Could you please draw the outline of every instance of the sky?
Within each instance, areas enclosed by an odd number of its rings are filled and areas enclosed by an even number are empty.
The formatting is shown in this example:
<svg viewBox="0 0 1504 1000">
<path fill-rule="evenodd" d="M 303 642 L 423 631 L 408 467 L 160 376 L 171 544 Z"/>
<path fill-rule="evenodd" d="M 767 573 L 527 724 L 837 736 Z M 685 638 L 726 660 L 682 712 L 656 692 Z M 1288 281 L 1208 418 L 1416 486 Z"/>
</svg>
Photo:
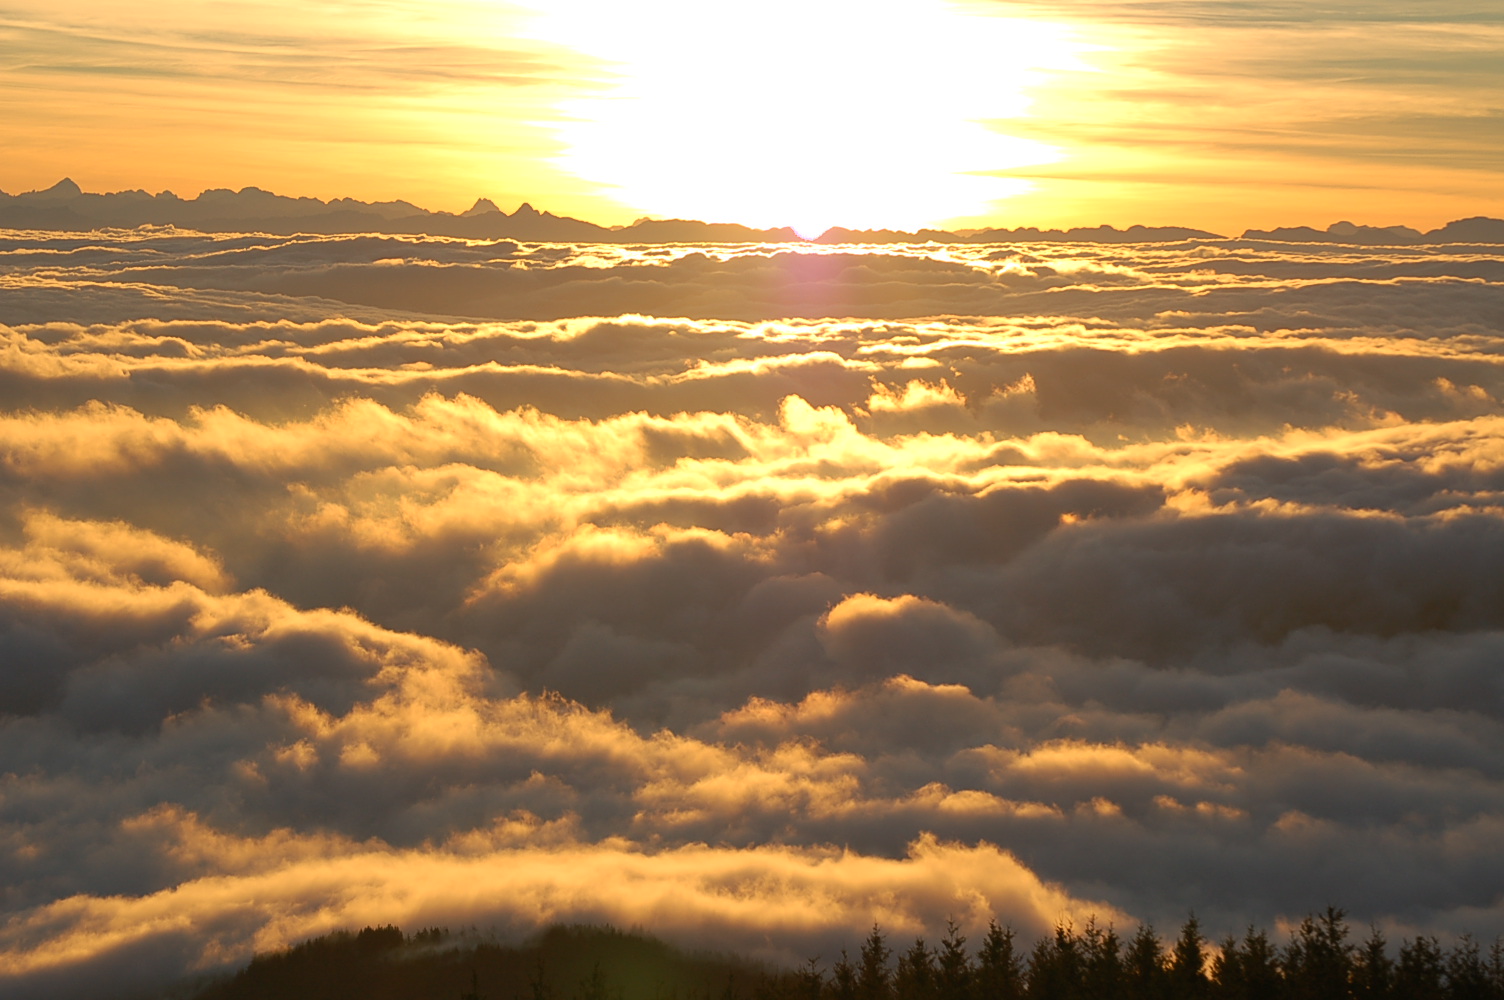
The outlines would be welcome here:
<svg viewBox="0 0 1504 1000">
<path fill-rule="evenodd" d="M 207 188 L 256 186 L 290 195 L 410 201 L 432 210 L 462 211 L 484 195 L 509 211 L 522 202 L 612 226 L 650 215 L 797 228 L 808 236 L 827 227 L 1186 225 L 1234 236 L 1248 228 L 1352 222 L 1431 229 L 1461 216 L 1504 214 L 1504 12 L 1484 0 L 1441 0 L 1423 5 L 1386 0 L 1085 0 L 1067 5 L 1004 0 L 770 1 L 753 7 L 660 0 L 625 5 L 597 0 L 398 0 L 292 3 L 275 0 L 167 0 L 147 5 L 81 0 L 6 2 L 0 5 L 0 114 L 6 147 L 0 189 L 15 194 L 70 176 L 87 191 L 172 190 L 187 198 Z"/>
</svg>

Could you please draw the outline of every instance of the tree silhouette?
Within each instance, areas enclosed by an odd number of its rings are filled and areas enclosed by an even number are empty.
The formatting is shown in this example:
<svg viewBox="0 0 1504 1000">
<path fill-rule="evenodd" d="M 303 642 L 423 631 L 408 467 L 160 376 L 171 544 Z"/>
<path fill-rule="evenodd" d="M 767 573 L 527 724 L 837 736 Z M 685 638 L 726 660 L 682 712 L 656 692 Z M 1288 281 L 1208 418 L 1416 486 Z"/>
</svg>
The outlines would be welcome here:
<svg viewBox="0 0 1504 1000">
<path fill-rule="evenodd" d="M 531 1000 L 552 1000 L 553 996 L 551 987 L 546 983 L 546 973 L 544 959 L 540 949 L 536 962 L 533 973 L 528 982 Z"/>
<path fill-rule="evenodd" d="M 1015 946 L 1015 932 L 1010 928 L 1001 928 L 994 918 L 989 924 L 988 932 L 979 951 L 975 976 L 975 995 L 978 1000 L 1020 1000 L 1024 995 L 1024 980 L 1022 962 Z"/>
<path fill-rule="evenodd" d="M 1211 978 L 1214 985 L 1213 993 L 1221 1000 L 1280 1000 L 1283 988 L 1277 952 L 1265 933 L 1250 926 L 1241 942 L 1230 935 L 1223 943 L 1221 953 L 1214 961 Z"/>
<path fill-rule="evenodd" d="M 1394 984 L 1394 963 L 1388 956 L 1388 943 L 1380 930 L 1375 926 L 1370 929 L 1369 936 L 1354 954 L 1350 983 L 1353 1000 L 1388 1000 L 1392 996 Z"/>
<path fill-rule="evenodd" d="M 1122 992 L 1124 971 L 1121 941 L 1110 926 L 1105 931 L 1099 928 L 1093 919 L 1088 921 L 1083 937 L 1083 946 L 1085 962 L 1084 977 L 1084 990 L 1085 996 L 1102 1000 L 1116 999 Z"/>
<path fill-rule="evenodd" d="M 965 949 L 966 938 L 960 934 L 954 920 L 948 920 L 946 933 L 937 952 L 937 995 L 940 1000 L 973 1000 L 972 988 L 973 972 L 969 955 Z"/>
<path fill-rule="evenodd" d="M 1272 1000 L 1281 995 L 1283 986 L 1277 950 L 1264 931 L 1250 928 L 1246 933 L 1241 951 L 1244 980 L 1247 986 L 1249 1000 Z"/>
<path fill-rule="evenodd" d="M 559 927 L 514 948 L 428 929 L 407 939 L 393 926 L 336 932 L 269 955 L 259 955 L 234 977 L 174 994 L 193 1000 L 432 1000 L 446 996 L 480 1000 L 479 975 L 485 972 L 490 996 L 550 1000 L 639 1000 L 1001 1000 L 1504 1000 L 1504 938 L 1487 949 L 1465 934 L 1445 951 L 1432 936 L 1406 941 L 1393 959 L 1384 935 L 1375 927 L 1361 945 L 1349 944 L 1343 911 L 1332 907 L 1303 919 L 1281 949 L 1262 931 L 1250 926 L 1241 940 L 1229 935 L 1208 967 L 1205 938 L 1193 914 L 1169 950 L 1146 923 L 1125 943 L 1110 926 L 1059 924 L 1024 956 L 1014 932 L 991 920 L 973 960 L 954 920 L 933 950 L 920 937 L 889 967 L 893 954 L 877 924 L 862 944 L 857 963 L 844 950 L 827 976 L 816 959 L 782 971 L 730 956 L 687 955 L 653 939 L 603 928 Z M 591 970 L 571 992 L 548 983 L 544 957 L 554 970 Z"/>
<path fill-rule="evenodd" d="M 1347 997 L 1352 947 L 1347 940 L 1347 928 L 1342 910 L 1330 906 L 1318 917 L 1307 916 L 1297 928 L 1284 952 L 1282 965 L 1288 996 L 1293 1000 L 1342 1000 Z"/>
<path fill-rule="evenodd" d="M 1504 1000 L 1504 937 L 1497 937 L 1490 948 L 1488 963 L 1486 967 L 1491 988 L 1495 1000 Z"/>
<path fill-rule="evenodd" d="M 875 922 L 871 931 L 861 946 L 857 988 L 859 1000 L 890 1000 L 892 990 L 888 962 L 892 954 L 879 927 Z"/>
<path fill-rule="evenodd" d="M 1179 936 L 1171 951 L 1166 971 L 1166 984 L 1169 996 L 1175 1000 L 1204 1000 L 1209 991 L 1209 982 L 1204 973 L 1205 958 L 1203 948 L 1206 942 L 1201 933 L 1198 919 L 1192 913 L 1183 925 Z"/>
<path fill-rule="evenodd" d="M 1443 955 L 1434 937 L 1419 936 L 1413 940 L 1407 941 L 1401 947 L 1394 977 L 1394 994 L 1404 1000 L 1441 1000 L 1445 997 Z"/>
<path fill-rule="evenodd" d="M 921 936 L 898 960 L 894 978 L 894 991 L 899 1000 L 937 1000 L 938 978 L 933 955 Z"/>
<path fill-rule="evenodd" d="M 793 997 L 797 1000 L 821 1000 L 825 985 L 824 976 L 818 966 L 818 957 L 814 957 L 807 960 L 805 966 L 795 973 Z"/>
<path fill-rule="evenodd" d="M 596 961 L 589 976 L 581 980 L 577 996 L 579 1000 L 610 1000 L 606 980 L 603 974 L 600 962 Z"/>
<path fill-rule="evenodd" d="M 857 971 L 850 961 L 847 951 L 843 948 L 839 961 L 835 963 L 826 991 L 827 1000 L 858 1000 L 859 993 L 858 988 Z"/>
<path fill-rule="evenodd" d="M 1030 955 L 1026 971 L 1029 998 L 1049 997 L 1061 1000 L 1080 1000 L 1084 993 L 1084 979 L 1085 961 L 1081 941 L 1069 924 L 1058 924 L 1053 935 L 1037 942 Z"/>
<path fill-rule="evenodd" d="M 1167 991 L 1165 964 L 1161 942 L 1148 923 L 1140 925 L 1131 942 L 1125 957 L 1124 996 L 1131 1000 L 1163 1000 Z"/>
<path fill-rule="evenodd" d="M 1449 1000 L 1494 1000 L 1492 986 L 1488 969 L 1481 955 L 1478 943 L 1470 935 L 1464 934 L 1449 952 L 1445 962 L 1445 981 Z"/>
</svg>

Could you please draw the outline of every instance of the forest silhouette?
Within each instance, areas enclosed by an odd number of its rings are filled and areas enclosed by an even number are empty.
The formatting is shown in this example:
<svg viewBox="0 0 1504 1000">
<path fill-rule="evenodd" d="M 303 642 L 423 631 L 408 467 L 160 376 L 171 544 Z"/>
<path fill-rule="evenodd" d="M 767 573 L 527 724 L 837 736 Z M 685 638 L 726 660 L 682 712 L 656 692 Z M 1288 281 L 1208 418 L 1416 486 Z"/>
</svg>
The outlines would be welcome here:
<svg viewBox="0 0 1504 1000">
<path fill-rule="evenodd" d="M 1249 928 L 1242 936 L 1209 942 L 1193 915 L 1169 941 L 1144 924 L 1126 938 L 1109 925 L 1060 923 L 1051 934 L 1030 943 L 994 921 L 974 947 L 953 923 L 938 943 L 893 941 L 876 925 L 852 954 L 844 950 L 831 962 L 812 956 L 801 969 L 778 969 L 740 956 L 685 952 L 644 934 L 605 927 L 554 926 L 521 946 L 503 946 L 476 934 L 432 928 L 408 935 L 391 926 L 330 934 L 276 953 L 259 955 L 237 974 L 191 993 L 194 1000 L 328 1000 L 356 997 L 371 1000 L 1051 1000 L 1504 1000 L 1504 938 L 1486 949 L 1466 934 L 1447 947 L 1428 935 L 1404 940 L 1395 949 L 1378 929 L 1355 941 L 1340 908 L 1305 917 L 1280 944 L 1264 930 Z"/>
</svg>

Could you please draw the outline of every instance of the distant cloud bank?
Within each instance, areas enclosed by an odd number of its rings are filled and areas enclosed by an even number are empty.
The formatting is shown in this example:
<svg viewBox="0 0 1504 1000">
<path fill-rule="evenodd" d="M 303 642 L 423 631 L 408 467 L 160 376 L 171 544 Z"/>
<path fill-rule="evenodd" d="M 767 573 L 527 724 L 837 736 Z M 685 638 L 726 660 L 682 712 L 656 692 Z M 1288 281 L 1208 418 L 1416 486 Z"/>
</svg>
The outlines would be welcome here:
<svg viewBox="0 0 1504 1000">
<path fill-rule="evenodd" d="M 132 232 L 0 232 L 0 683 L 0 982 L 6 995 L 40 997 L 159 984 L 332 928 L 382 922 L 530 928 L 552 920 L 606 920 L 790 960 L 848 945 L 876 920 L 895 935 L 978 929 L 992 914 L 1033 936 L 1065 917 L 1173 927 L 1192 909 L 1211 936 L 1339 905 L 1391 935 L 1504 932 L 1504 684 L 1504 241 L 1409 247 L 1204 238 L 1140 245 L 642 246 L 430 239 L 408 235 L 217 235 L 145 229 Z"/>
</svg>

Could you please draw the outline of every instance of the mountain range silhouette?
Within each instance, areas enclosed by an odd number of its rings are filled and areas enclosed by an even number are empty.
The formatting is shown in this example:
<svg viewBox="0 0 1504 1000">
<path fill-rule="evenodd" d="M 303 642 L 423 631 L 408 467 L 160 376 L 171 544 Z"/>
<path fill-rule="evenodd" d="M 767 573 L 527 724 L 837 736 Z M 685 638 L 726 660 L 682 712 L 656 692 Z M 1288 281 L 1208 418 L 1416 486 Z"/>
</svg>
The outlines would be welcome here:
<svg viewBox="0 0 1504 1000">
<path fill-rule="evenodd" d="M 0 191 L 0 228 L 80 232 L 102 228 L 176 227 L 203 232 L 263 232 L 276 235 L 369 233 L 579 243 L 804 243 L 829 244 L 1046 242 L 1061 243 L 1136 243 L 1227 238 L 1194 228 L 1131 226 L 1123 230 L 1108 226 L 1042 230 L 1038 228 L 904 231 L 833 228 L 811 241 L 800 237 L 792 228 L 758 229 L 737 224 L 682 220 L 641 219 L 629 226 L 607 227 L 538 210 L 526 202 L 509 215 L 484 197 L 463 213 L 432 212 L 405 201 L 364 202 L 348 198 L 330 200 L 278 195 L 255 187 L 207 190 L 188 200 L 166 191 L 154 195 L 142 190 L 88 194 L 68 177 L 47 189 L 12 195 Z M 1477 217 L 1454 221 L 1426 233 L 1405 226 L 1371 227 L 1340 221 L 1321 231 L 1305 226 L 1243 232 L 1241 239 L 1371 245 L 1414 245 L 1460 243 L 1504 243 L 1504 220 Z"/>
</svg>

